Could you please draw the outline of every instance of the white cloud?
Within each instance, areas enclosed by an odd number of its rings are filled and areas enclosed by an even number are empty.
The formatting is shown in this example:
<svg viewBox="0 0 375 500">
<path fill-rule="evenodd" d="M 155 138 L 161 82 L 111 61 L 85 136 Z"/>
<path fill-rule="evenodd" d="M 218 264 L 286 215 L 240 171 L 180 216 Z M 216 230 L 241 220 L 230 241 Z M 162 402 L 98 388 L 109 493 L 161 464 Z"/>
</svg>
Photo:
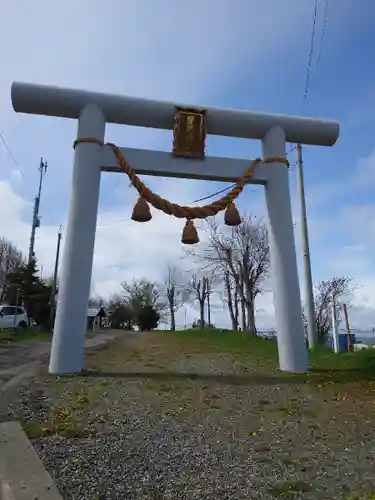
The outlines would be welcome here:
<svg viewBox="0 0 375 500">
<path fill-rule="evenodd" d="M 331 244 L 331 248 L 327 250 L 323 248 L 319 256 L 324 262 L 323 268 L 327 277 L 338 275 L 352 278 L 356 288 L 351 297 L 346 298 L 353 304 L 350 310 L 350 321 L 353 327 L 369 329 L 375 325 L 375 258 L 372 250 L 375 243 L 375 205 L 358 205 L 342 206 L 339 215 L 331 221 L 331 228 L 330 237 L 336 245 Z"/>
<path fill-rule="evenodd" d="M 365 158 L 360 159 L 356 171 L 356 175 L 358 176 L 358 180 L 362 185 L 366 186 L 370 185 L 370 186 L 375 184 L 375 149 L 370 155 Z"/>
<path fill-rule="evenodd" d="M 14 192 L 8 181 L 0 181 L 0 197 L 1 201 L 0 208 L 0 216 L 2 232 L 2 236 L 9 238 L 16 244 L 25 251 L 27 247 L 28 235 L 28 229 L 29 225 L 22 222 L 22 217 L 26 209 L 31 210 L 31 204 Z"/>
</svg>

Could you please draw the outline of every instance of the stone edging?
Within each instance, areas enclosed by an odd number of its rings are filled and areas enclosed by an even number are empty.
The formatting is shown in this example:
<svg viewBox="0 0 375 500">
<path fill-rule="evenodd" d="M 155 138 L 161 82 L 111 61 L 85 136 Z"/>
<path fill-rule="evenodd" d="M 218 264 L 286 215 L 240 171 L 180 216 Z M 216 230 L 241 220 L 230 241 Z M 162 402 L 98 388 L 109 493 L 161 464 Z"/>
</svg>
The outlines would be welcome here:
<svg viewBox="0 0 375 500">
<path fill-rule="evenodd" d="M 37 453 L 22 428 L 19 422 L 5 422 L 0 424 L 0 500 L 62 500 L 62 497 L 58 491 L 51 477 L 44 467 Z"/>
</svg>

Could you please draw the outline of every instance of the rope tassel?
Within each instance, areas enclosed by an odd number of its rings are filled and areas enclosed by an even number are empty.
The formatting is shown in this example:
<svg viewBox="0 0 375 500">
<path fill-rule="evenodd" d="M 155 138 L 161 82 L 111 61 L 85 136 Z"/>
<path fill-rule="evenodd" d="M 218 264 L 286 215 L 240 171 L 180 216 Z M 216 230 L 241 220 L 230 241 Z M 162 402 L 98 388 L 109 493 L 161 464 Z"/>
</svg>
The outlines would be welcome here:
<svg viewBox="0 0 375 500">
<path fill-rule="evenodd" d="M 199 242 L 199 237 L 195 226 L 193 221 L 189 219 L 188 219 L 183 230 L 182 235 L 181 242 L 184 244 L 189 244 L 187 245 L 195 244 Z"/>
<path fill-rule="evenodd" d="M 131 218 L 133 221 L 140 222 L 147 222 L 151 220 L 152 218 L 150 208 L 146 200 L 141 196 L 140 196 L 135 205 L 133 209 L 132 215 Z"/>
<path fill-rule="evenodd" d="M 233 201 L 227 206 L 224 217 L 224 221 L 227 226 L 239 226 L 242 222 L 241 218 L 237 209 Z"/>
</svg>

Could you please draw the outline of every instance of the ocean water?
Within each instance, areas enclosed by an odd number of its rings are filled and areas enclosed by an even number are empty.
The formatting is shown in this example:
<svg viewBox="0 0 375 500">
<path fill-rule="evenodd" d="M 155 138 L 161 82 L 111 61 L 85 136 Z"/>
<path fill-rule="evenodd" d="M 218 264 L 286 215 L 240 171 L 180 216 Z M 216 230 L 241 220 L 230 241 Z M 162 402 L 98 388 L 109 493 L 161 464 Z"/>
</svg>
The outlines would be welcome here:
<svg viewBox="0 0 375 500">
<path fill-rule="evenodd" d="M 365 344 L 370 345 L 375 344 L 375 333 L 370 330 L 366 330 L 352 329 L 350 334 L 354 334 L 356 338 L 356 342 Z M 273 330 L 266 330 L 258 332 L 265 336 L 273 336 L 276 332 Z M 333 344 L 332 335 L 329 335 L 327 342 L 328 346 Z M 338 334 L 346 334 L 346 329 L 340 329 Z"/>
<path fill-rule="evenodd" d="M 371 331 L 353 329 L 352 331 L 351 329 L 351 334 L 355 334 L 356 342 L 365 344 L 370 345 L 375 344 L 375 333 Z M 340 328 L 339 333 L 340 334 L 346 334 L 346 330 Z M 332 336 L 330 336 L 328 340 L 331 344 L 332 342 Z"/>
</svg>

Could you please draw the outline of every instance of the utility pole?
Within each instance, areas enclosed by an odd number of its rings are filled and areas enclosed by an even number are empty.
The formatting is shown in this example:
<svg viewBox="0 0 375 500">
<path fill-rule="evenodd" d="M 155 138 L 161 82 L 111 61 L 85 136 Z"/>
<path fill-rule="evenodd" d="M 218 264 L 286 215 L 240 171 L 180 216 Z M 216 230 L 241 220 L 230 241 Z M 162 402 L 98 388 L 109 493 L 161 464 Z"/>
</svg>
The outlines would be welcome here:
<svg viewBox="0 0 375 500">
<path fill-rule="evenodd" d="M 39 182 L 38 193 L 35 199 L 32 223 L 28 260 L 28 264 L 30 267 L 34 254 L 35 236 L 36 228 L 40 227 L 40 218 L 39 213 L 40 201 L 42 189 L 43 180 L 46 173 L 48 165 L 46 161 L 45 163 L 41 157 L 39 168 L 38 168 L 40 176 L 39 177 Z"/>
<path fill-rule="evenodd" d="M 307 311 L 308 342 L 310 350 L 317 346 L 316 323 L 313 288 L 308 234 L 306 205 L 304 187 L 303 169 L 302 154 L 302 149 L 300 143 L 297 146 L 297 162 L 298 184 L 298 189 L 300 202 L 301 218 L 301 236 L 304 274 L 305 296 Z"/>
<path fill-rule="evenodd" d="M 53 327 L 54 318 L 55 304 L 55 299 L 57 283 L 58 271 L 59 260 L 60 252 L 60 248 L 62 236 L 62 226 L 60 226 L 58 231 L 57 240 L 57 244 L 55 262 L 53 279 L 51 287 L 50 306 L 50 323 L 52 329 Z"/>
</svg>

